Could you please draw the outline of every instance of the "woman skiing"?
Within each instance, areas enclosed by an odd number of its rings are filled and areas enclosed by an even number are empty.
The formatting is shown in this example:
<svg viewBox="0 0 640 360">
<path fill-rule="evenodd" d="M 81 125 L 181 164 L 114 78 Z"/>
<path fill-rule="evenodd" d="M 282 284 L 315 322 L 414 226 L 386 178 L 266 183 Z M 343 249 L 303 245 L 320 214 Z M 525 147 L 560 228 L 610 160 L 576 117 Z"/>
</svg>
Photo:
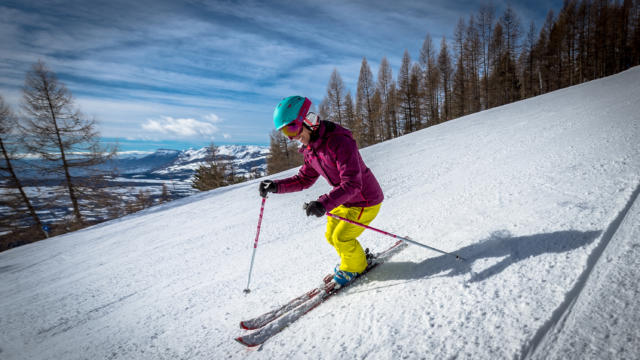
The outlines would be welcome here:
<svg viewBox="0 0 640 360">
<path fill-rule="evenodd" d="M 304 163 L 296 176 L 278 180 L 265 180 L 260 183 L 259 191 L 262 197 L 266 197 L 268 193 L 286 193 L 300 191 L 311 187 L 321 174 L 333 187 L 331 191 L 308 203 L 304 208 L 307 215 L 323 216 L 327 212 L 367 225 L 377 216 L 384 197 L 382 190 L 371 170 L 364 163 L 350 131 L 330 121 L 319 121 L 316 115 L 309 112 L 311 101 L 307 98 L 300 96 L 290 96 L 280 101 L 273 114 L 274 126 L 290 139 L 299 141 L 304 145 L 300 150 L 304 157 Z M 334 281 L 340 285 L 345 285 L 368 267 L 365 253 L 357 238 L 365 229 L 361 227 L 329 217 L 325 235 L 328 242 L 335 248 L 341 259 L 341 263 L 334 270 Z"/>
</svg>

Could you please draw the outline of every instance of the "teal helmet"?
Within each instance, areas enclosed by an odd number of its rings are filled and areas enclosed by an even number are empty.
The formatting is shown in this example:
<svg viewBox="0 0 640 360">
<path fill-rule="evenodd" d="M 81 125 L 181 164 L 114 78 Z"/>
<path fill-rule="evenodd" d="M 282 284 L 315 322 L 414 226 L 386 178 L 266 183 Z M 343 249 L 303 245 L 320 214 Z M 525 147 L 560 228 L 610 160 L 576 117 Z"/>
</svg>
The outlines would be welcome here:
<svg viewBox="0 0 640 360">
<path fill-rule="evenodd" d="M 308 98 L 300 96 L 289 96 L 281 101 L 275 109 L 273 115 L 274 127 L 278 130 L 282 129 L 285 126 L 295 121 L 303 122 L 311 106 L 311 102 Z"/>
</svg>

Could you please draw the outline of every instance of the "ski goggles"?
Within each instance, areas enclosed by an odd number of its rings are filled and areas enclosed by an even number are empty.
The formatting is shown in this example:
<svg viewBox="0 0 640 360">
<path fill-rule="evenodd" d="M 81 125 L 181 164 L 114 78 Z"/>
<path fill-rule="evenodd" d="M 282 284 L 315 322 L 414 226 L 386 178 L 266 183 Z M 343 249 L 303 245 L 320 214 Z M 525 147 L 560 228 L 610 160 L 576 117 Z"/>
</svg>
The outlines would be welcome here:
<svg viewBox="0 0 640 360">
<path fill-rule="evenodd" d="M 281 128 L 281 130 L 285 136 L 286 136 L 291 140 L 300 135 L 303 129 L 303 122 L 297 119 Z"/>
</svg>

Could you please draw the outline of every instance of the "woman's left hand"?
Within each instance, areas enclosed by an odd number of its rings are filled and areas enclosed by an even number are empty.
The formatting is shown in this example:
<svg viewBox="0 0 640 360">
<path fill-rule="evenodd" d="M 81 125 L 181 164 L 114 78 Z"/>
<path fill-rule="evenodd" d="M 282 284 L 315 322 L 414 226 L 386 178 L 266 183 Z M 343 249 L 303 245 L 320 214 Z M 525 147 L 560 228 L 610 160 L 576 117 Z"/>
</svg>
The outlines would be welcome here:
<svg viewBox="0 0 640 360">
<path fill-rule="evenodd" d="M 326 213 L 326 209 L 324 207 L 320 202 L 316 201 L 312 201 L 304 205 L 304 210 L 306 211 L 306 215 L 309 216 L 314 215 L 318 217 L 322 217 Z"/>
</svg>

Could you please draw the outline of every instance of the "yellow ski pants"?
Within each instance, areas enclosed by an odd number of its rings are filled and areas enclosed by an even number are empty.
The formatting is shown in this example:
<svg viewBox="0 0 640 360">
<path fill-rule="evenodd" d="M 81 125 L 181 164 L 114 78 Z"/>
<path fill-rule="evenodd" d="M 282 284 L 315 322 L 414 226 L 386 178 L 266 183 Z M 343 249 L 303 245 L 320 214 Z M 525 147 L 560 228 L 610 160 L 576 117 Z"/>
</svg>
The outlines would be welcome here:
<svg viewBox="0 0 640 360">
<path fill-rule="evenodd" d="M 361 273 L 366 268 L 367 263 L 364 251 L 357 238 L 365 229 L 362 227 L 355 225 L 330 217 L 328 219 L 325 236 L 327 240 L 336 250 L 341 259 L 340 270 L 351 272 Z M 346 207 L 341 205 L 329 212 L 331 213 L 368 226 L 375 218 L 380 210 L 381 204 L 369 207 Z"/>
</svg>

